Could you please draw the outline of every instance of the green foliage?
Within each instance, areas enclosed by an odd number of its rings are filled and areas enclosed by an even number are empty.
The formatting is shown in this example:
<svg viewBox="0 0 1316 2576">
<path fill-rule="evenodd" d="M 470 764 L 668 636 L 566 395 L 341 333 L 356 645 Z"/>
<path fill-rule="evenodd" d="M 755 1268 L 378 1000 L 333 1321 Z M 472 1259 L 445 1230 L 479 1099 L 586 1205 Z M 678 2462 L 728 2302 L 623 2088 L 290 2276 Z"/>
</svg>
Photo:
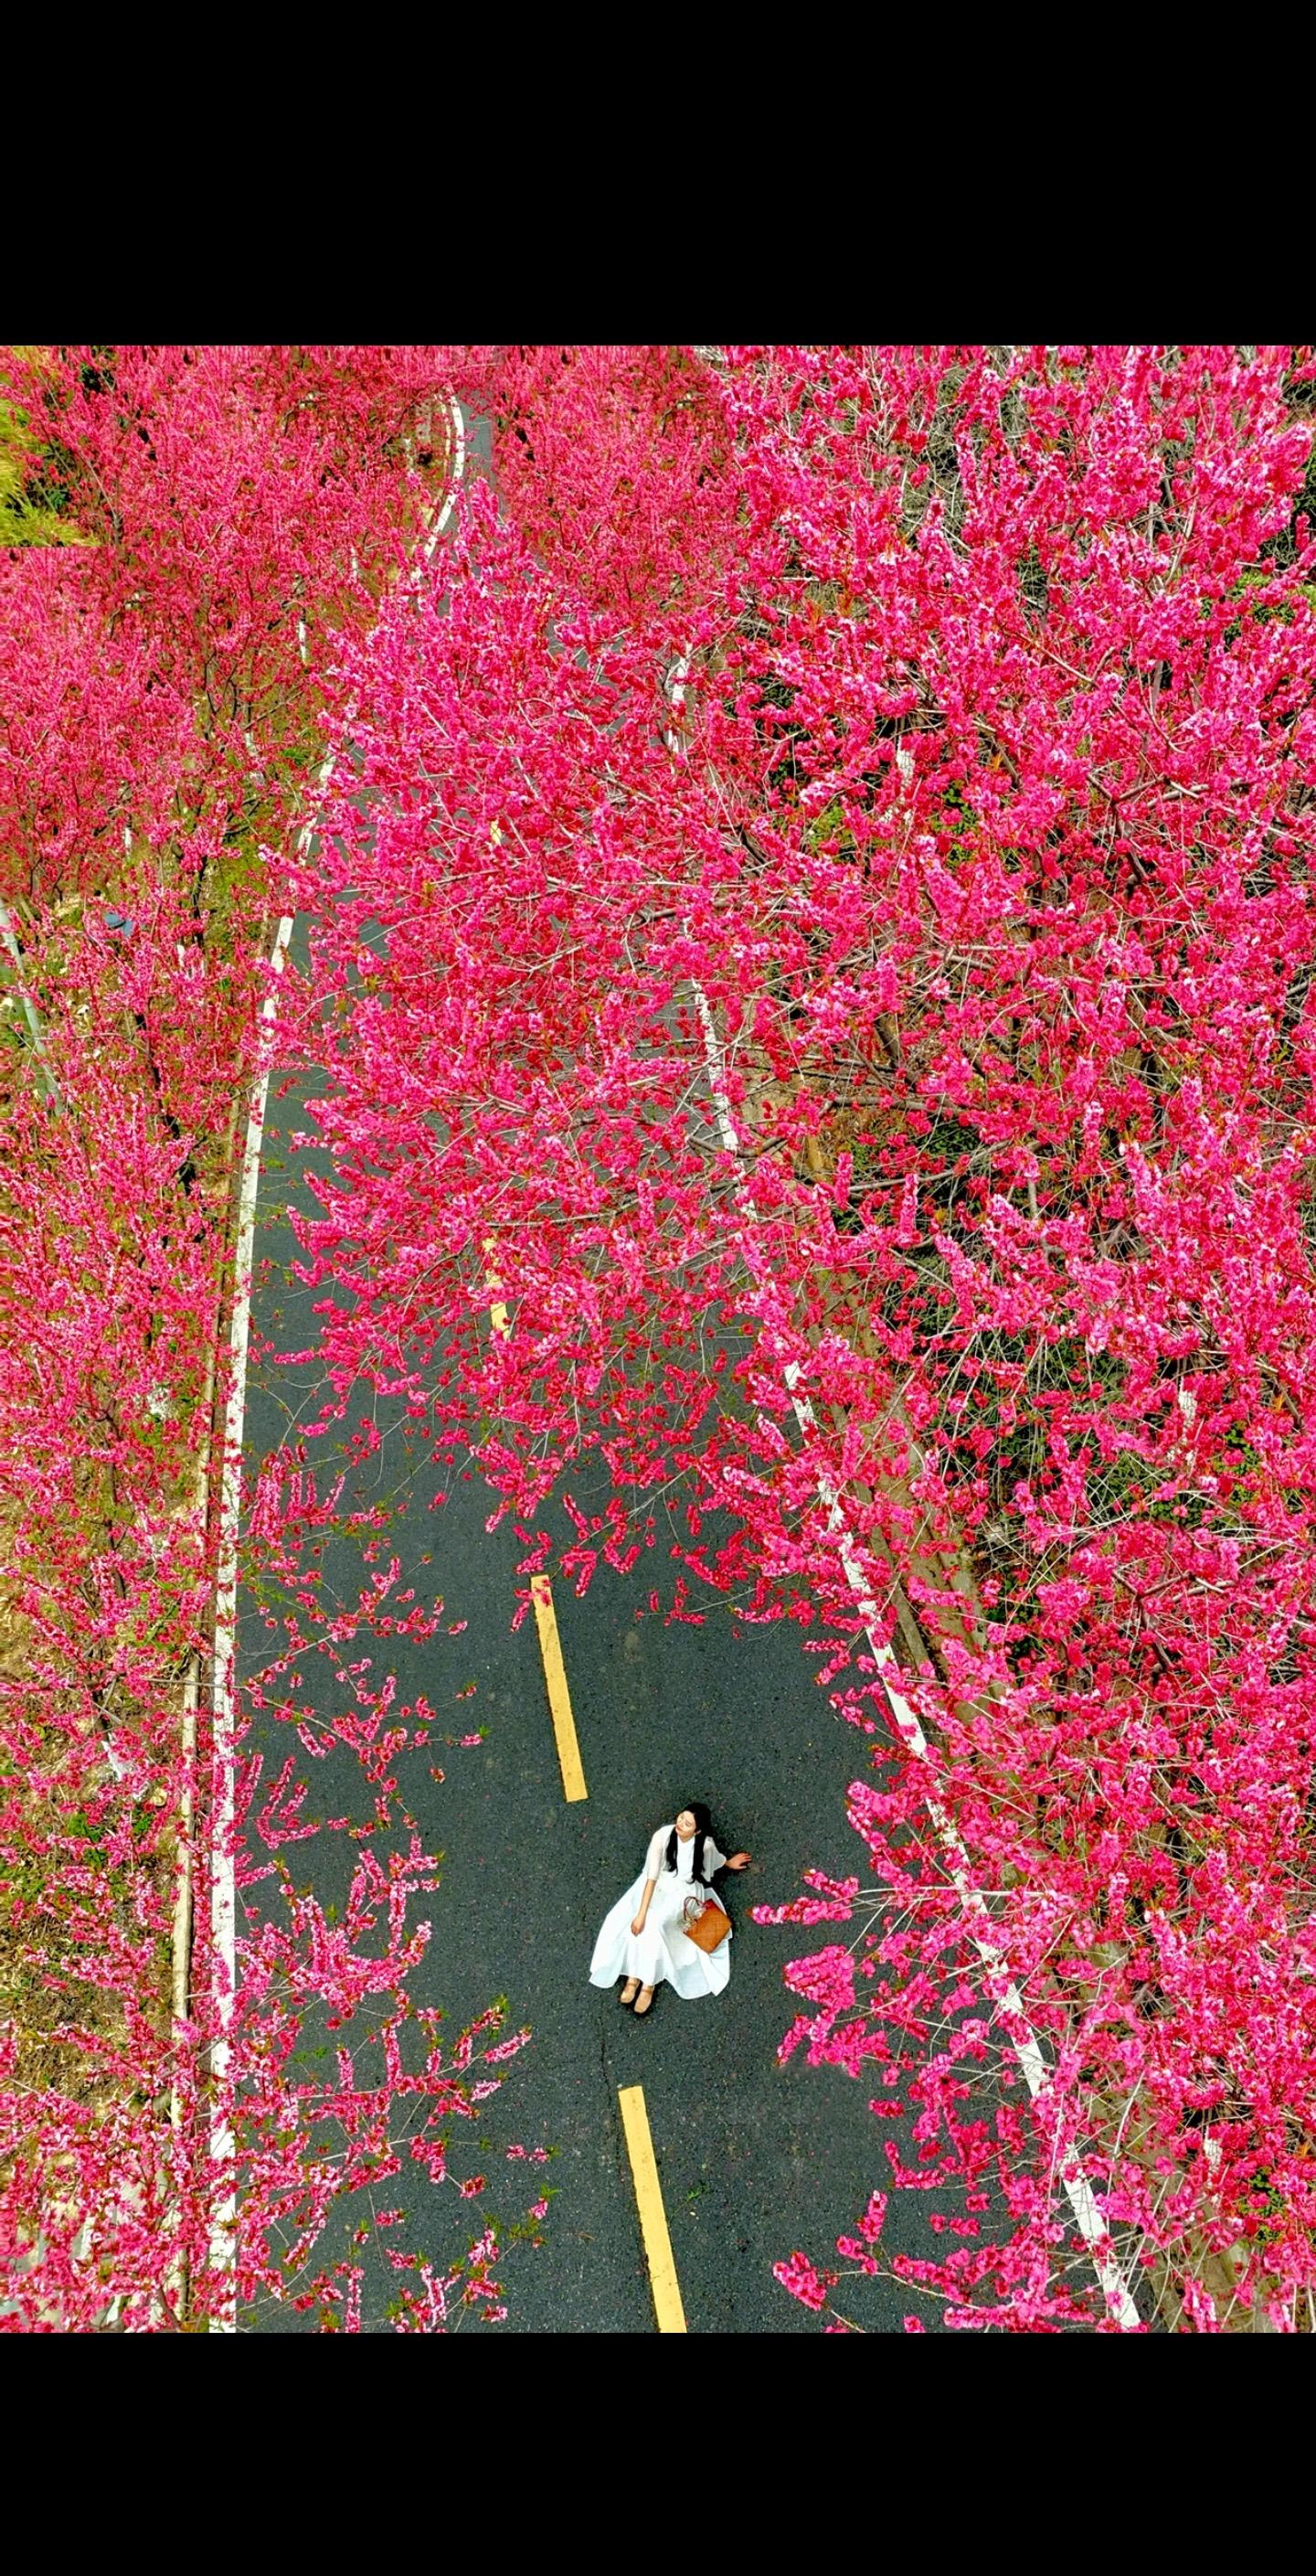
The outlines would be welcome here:
<svg viewBox="0 0 1316 2576">
<path fill-rule="evenodd" d="M 48 462 L 24 412 L 0 398 L 0 547 L 78 545 L 90 542 L 61 512 L 62 491 L 50 482 L 44 469 Z"/>
<path fill-rule="evenodd" d="M 834 797 L 806 830 L 805 839 L 807 847 L 812 854 L 828 844 L 835 843 L 837 855 L 843 858 L 852 858 L 856 851 L 855 839 L 847 823 L 845 809 L 841 797 Z"/>
</svg>

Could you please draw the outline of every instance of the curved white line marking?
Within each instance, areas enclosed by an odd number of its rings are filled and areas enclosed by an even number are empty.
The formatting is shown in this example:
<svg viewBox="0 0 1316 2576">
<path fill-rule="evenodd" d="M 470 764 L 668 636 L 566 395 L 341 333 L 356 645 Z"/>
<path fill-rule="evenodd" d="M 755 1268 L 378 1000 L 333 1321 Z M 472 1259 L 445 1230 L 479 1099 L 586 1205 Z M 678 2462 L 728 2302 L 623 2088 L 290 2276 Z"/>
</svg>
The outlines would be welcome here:
<svg viewBox="0 0 1316 2576">
<path fill-rule="evenodd" d="M 991 1917 L 982 1896 L 969 1877 L 971 1854 L 939 1800 L 929 1793 L 923 1802 L 948 1863 L 950 1878 L 963 1905 L 996 2017 L 1016 2026 L 1005 2030 L 1034 2101 L 1049 2088 L 1052 2071 L 1025 2013 L 1021 1996 L 993 1936 Z M 893 1652 L 877 1635 L 878 1609 L 859 1563 L 838 1490 L 829 1477 L 820 1473 L 817 1491 L 828 1512 L 828 1530 L 839 1537 L 839 1554 L 900 1740 L 916 1759 L 928 1764 L 931 1751 L 916 1712 L 892 1681 L 899 1668 Z M 1083 2167 L 1071 2153 L 1061 2167 L 1061 2181 L 1113 2320 L 1125 2331 L 1139 2331 L 1142 2319 Z M 722 1055 L 709 1002 L 702 986 L 692 982 L 704 1040 L 705 1063 L 722 1146 L 740 1170 L 735 1194 L 748 1215 L 756 1215 L 753 1195 L 743 1174 L 743 1151 L 726 1092 Z M 683 750 L 680 726 L 690 668 L 689 655 L 682 655 L 669 679 L 669 699 L 679 721 L 668 734 L 669 747 L 680 756 Z M 817 1426 L 808 1397 L 797 1392 L 801 1375 L 799 1363 L 787 1362 L 782 1372 L 802 1434 Z M 901 773 L 908 785 L 913 762 L 897 753 Z M 745 1245 L 747 1263 L 754 1277 L 754 1264 Z"/>
</svg>

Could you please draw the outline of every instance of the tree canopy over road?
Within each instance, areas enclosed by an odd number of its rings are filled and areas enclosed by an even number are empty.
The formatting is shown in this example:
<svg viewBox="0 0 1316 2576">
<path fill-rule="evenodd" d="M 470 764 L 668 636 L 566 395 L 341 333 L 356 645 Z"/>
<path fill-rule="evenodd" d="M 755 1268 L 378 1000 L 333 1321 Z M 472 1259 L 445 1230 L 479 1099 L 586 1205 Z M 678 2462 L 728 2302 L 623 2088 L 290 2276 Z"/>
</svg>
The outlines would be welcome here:
<svg viewBox="0 0 1316 2576">
<path fill-rule="evenodd" d="M 525 1578 L 631 1579 L 658 1495 L 679 1480 L 685 1527 L 655 1603 L 676 1620 L 794 1621 L 854 1742 L 854 1873 L 820 1875 L 784 1911 L 822 1929 L 786 1973 L 799 2008 L 783 2044 L 873 2087 L 875 2192 L 832 2245 L 781 2247 L 782 2285 L 832 2323 L 846 2273 L 894 2269 L 959 2326 L 1025 2331 L 1124 2325 L 1109 2265 L 1162 2328 L 1311 2330 L 1313 2311 L 1313 1164 L 1312 851 L 1316 796 L 1310 354 L 1220 347 L 552 348 L 21 353 L 6 389 L 43 459 L 40 501 L 86 541 L 11 554 L 1 573 L 0 844 L 9 917 L 3 1490 L 15 1631 L 2 1734 L 7 1825 L 9 2263 L 29 2305 L 159 2323 L 184 2251 L 203 2317 L 210 2244 L 204 1940 L 187 2030 L 160 2005 L 180 1812 L 177 1679 L 204 1636 L 213 1564 L 196 1490 L 236 1085 L 251 1069 L 267 917 L 298 909 L 310 935 L 280 1001 L 283 1061 L 321 1069 L 306 1115 L 327 1155 L 296 1228 L 327 1408 L 261 1479 L 251 1542 L 297 1603 L 289 1653 L 325 1630 L 311 1550 L 335 1503 L 316 1454 L 365 1382 L 436 1463 L 476 1451 Z M 296 1962 L 319 1960 L 329 2009 L 367 1979 L 386 1896 L 363 1882 L 351 1938 L 290 1907 L 276 1979 L 247 1960 L 254 2243 L 311 2149 L 290 2142 Z M 493 421 L 493 483 L 470 477 L 426 577 L 403 573 L 446 465 L 433 424 L 445 388 Z M 883 2251 L 887 2194 L 920 2193 L 942 2258 Z M 408 1726 L 378 1661 L 358 1705 L 363 1762 Z M 563 1546 L 546 1498 L 587 1469 L 593 1501 Z M 353 1616 L 382 1635 L 396 1614 L 382 1563 Z M 173 2272 L 141 2251 L 155 2206 L 170 2209 Z M 385 1936 L 403 1994 L 405 1889 Z M 302 841 L 323 749 L 339 764 Z M 1088 2191 L 1107 2262 L 1074 2227 Z M 491 1262 L 513 1329 L 489 1330 Z"/>
</svg>

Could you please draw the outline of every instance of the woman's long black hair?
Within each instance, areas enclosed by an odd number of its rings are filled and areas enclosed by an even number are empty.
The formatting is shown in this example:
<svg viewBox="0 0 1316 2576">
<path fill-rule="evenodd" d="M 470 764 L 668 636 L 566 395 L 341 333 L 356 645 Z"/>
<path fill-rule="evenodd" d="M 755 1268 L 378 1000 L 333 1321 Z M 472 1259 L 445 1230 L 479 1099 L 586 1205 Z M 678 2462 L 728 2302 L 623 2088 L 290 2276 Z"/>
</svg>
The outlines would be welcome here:
<svg viewBox="0 0 1316 2576">
<path fill-rule="evenodd" d="M 713 1840 L 710 1811 L 702 1802 L 686 1801 L 686 1808 L 694 1816 L 696 1824 L 692 1866 L 692 1880 L 697 1883 L 708 1884 L 704 1874 L 704 1849 L 706 1840 Z M 666 1845 L 665 1867 L 674 1873 L 677 1866 L 678 1836 L 674 1824 Z"/>
</svg>

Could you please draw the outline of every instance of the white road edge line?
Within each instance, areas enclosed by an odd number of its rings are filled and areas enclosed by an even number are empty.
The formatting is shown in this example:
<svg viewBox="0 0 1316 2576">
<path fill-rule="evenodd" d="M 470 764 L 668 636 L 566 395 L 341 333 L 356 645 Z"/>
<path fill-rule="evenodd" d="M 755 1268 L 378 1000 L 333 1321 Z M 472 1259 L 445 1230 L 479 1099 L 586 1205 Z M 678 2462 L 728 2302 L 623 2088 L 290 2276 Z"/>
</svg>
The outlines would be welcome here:
<svg viewBox="0 0 1316 2576">
<path fill-rule="evenodd" d="M 229 2281 L 223 2311 L 211 2319 L 211 2331 L 236 2333 L 237 2208 L 234 2175 L 235 2142 L 224 2099 L 231 2068 L 230 2030 L 236 1977 L 236 1882 L 232 1841 L 235 1817 L 235 1720 L 234 1687 L 242 1460 L 256 1207 L 269 1077 L 272 1067 L 279 985 L 274 979 L 260 1009 L 256 1063 L 242 1167 L 235 1236 L 230 1388 L 226 1407 L 220 1500 L 212 1688 L 212 1788 L 210 1846 L 210 1926 L 218 1994 L 220 2031 L 210 2056 L 217 2101 L 210 2128 L 210 2159 L 220 2178 L 212 2216 L 210 2252 L 212 2267 Z M 452 511 L 466 466 L 465 428 L 459 402 L 448 399 L 455 440 L 448 492 L 421 549 L 421 562 L 428 565 Z M 268 963 L 271 979 L 281 977 L 294 924 L 291 916 L 280 917 Z M 297 847 L 303 857 L 318 825 L 318 811 L 299 831 Z M 327 754 L 317 781 L 317 807 L 332 777 L 333 753 Z"/>
<path fill-rule="evenodd" d="M 996 2018 L 1008 2016 L 1022 2027 L 1020 2037 L 1006 2032 L 1034 2101 L 1048 2089 L 1052 2074 L 1005 1960 L 992 1936 L 991 1918 L 983 1898 L 966 1874 L 971 1862 L 969 1851 L 938 1799 L 928 1793 L 923 1802 L 948 1861 L 950 1878 L 969 1918 L 970 1934 L 983 1967 Z M 900 1670 L 892 1649 L 877 1638 L 878 1609 L 859 1564 L 837 1488 L 827 1476 L 819 1475 L 818 1492 L 827 1509 L 829 1531 L 840 1534 L 839 1551 L 848 1586 L 856 1602 L 896 1729 L 908 1751 L 926 1764 L 931 1750 L 916 1713 L 889 1677 Z M 1126 2276 L 1114 2252 L 1091 2185 L 1079 2161 L 1071 2154 L 1061 2167 L 1061 2178 L 1076 2224 L 1092 2260 L 1110 2314 L 1122 2331 L 1139 2331 L 1142 2322 Z M 743 1174 L 743 1152 L 725 1087 L 722 1055 L 708 999 L 701 986 L 691 979 L 703 1034 L 706 1067 L 723 1148 L 741 1169 L 735 1192 L 744 1211 L 757 1215 L 752 1192 Z M 796 1392 L 802 1371 L 794 1361 L 785 1363 L 783 1376 L 801 1432 L 816 1429 L 816 1417 L 807 1398 Z M 690 660 L 684 655 L 670 675 L 669 696 L 678 717 L 683 707 Z M 669 747 L 683 757 L 684 747 L 678 727 L 668 734 Z M 763 1286 L 746 1248 L 747 1263 L 756 1286 Z"/>
</svg>

